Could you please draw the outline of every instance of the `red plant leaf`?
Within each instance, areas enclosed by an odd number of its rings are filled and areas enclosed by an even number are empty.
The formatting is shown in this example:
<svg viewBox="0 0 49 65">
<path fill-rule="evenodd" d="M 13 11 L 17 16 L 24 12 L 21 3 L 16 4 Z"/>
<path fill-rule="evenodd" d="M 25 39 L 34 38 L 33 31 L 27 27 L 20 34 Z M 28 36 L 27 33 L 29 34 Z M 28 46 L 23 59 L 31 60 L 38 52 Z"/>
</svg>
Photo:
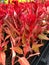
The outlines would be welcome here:
<svg viewBox="0 0 49 65">
<path fill-rule="evenodd" d="M 3 63 L 1 64 L 5 65 L 6 56 L 4 52 L 0 51 L 0 63 Z"/>
<path fill-rule="evenodd" d="M 34 54 L 30 54 L 29 57 L 26 58 L 28 59 L 33 56 L 39 55 L 41 53 L 36 53 Z"/>
<path fill-rule="evenodd" d="M 23 54 L 23 52 L 21 48 L 19 47 L 12 47 L 14 48 L 10 48 L 19 54 Z"/>
<path fill-rule="evenodd" d="M 26 56 L 26 55 L 30 50 L 31 52 L 31 49 L 30 44 L 26 44 L 23 49 L 24 53 L 24 56 Z"/>
<path fill-rule="evenodd" d="M 15 51 L 12 50 L 12 65 L 14 65 L 14 63 L 16 55 Z"/>
<path fill-rule="evenodd" d="M 1 47 L 6 46 L 8 43 L 8 41 L 4 42 L 6 41 L 3 42 Z"/>
<path fill-rule="evenodd" d="M 18 61 L 20 64 L 21 65 L 30 65 L 26 58 L 24 57 L 22 57 L 18 59 Z"/>
</svg>

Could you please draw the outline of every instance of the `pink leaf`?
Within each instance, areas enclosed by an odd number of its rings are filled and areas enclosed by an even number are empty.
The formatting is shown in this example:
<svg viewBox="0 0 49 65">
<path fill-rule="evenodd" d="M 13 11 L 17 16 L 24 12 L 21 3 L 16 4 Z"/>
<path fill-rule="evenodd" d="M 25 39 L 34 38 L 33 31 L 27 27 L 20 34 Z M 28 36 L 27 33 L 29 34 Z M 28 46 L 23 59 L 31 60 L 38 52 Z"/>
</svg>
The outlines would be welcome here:
<svg viewBox="0 0 49 65">
<path fill-rule="evenodd" d="M 20 64 L 21 65 L 30 65 L 26 58 L 24 57 L 19 58 L 18 60 Z"/>
<path fill-rule="evenodd" d="M 30 50 L 31 52 L 30 44 L 27 45 L 23 48 L 24 54 L 25 57 L 26 55 Z"/>
<path fill-rule="evenodd" d="M 3 63 L 1 64 L 5 65 L 5 57 L 6 59 L 5 53 L 0 51 L 0 63 Z"/>
</svg>

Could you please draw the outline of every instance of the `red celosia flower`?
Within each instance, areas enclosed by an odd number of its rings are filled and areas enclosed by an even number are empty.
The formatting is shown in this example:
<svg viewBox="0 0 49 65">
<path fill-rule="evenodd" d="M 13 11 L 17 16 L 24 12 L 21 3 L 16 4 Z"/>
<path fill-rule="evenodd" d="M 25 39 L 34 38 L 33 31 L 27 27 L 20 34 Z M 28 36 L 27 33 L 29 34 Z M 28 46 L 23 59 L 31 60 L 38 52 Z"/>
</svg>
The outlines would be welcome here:
<svg viewBox="0 0 49 65">
<path fill-rule="evenodd" d="M 45 4 L 46 7 L 49 6 L 49 1 L 46 1 Z"/>
<path fill-rule="evenodd" d="M 0 51 L 4 50 L 2 49 L 4 48 L 0 47 Z"/>
<path fill-rule="evenodd" d="M 0 23 L 0 28 L 3 24 L 4 22 L 1 18 Z"/>
<path fill-rule="evenodd" d="M 24 65 L 28 65 L 26 64 L 30 65 L 26 59 L 25 57 L 28 52 L 30 52 L 32 55 L 32 51 L 36 52 L 40 50 L 39 49 L 38 46 L 36 50 L 34 43 L 35 45 L 35 42 L 37 46 L 38 45 L 38 41 L 37 38 L 39 38 L 39 41 L 43 39 L 49 40 L 49 38 L 47 38 L 47 36 L 43 34 L 46 30 L 49 30 L 49 23 L 46 23 L 44 22 L 48 20 L 49 22 L 49 19 L 46 18 L 48 18 L 47 15 L 49 16 L 48 13 L 49 15 L 49 2 L 43 3 L 45 4 L 40 3 L 36 3 L 35 1 L 35 3 L 33 2 L 19 3 L 17 1 L 13 1 L 14 4 L 9 4 L 11 3 L 7 4 L 0 4 L 0 46 L 1 56 L 0 54 L 1 57 L 0 62 L 4 64 L 5 65 L 5 61 L 3 59 L 2 54 L 4 53 L 4 49 L 6 47 L 8 46 L 6 46 L 8 42 L 7 43 L 4 41 L 10 40 L 11 44 L 12 48 L 11 46 L 12 54 L 12 62 L 14 65 L 13 57 L 14 59 L 16 55 L 18 58 L 19 63 L 22 65 L 23 65 L 24 62 Z M 20 58 L 18 54 L 22 54 L 25 56 L 21 58 Z M 5 38 L 5 36 L 4 33 L 7 34 Z M 5 55 L 6 54 L 3 55 L 5 60 Z M 43 44 L 39 44 L 40 46 Z M 25 62 L 26 60 L 27 64 Z M 5 16 L 8 15 L 7 17 Z M 2 51 L 3 49 L 3 53 Z M 17 52 L 17 56 L 16 54 Z M 39 54 L 38 52 L 37 54 Z M 34 55 L 36 55 L 35 53 Z M 2 61 L 1 60 L 2 58 Z"/>
<path fill-rule="evenodd" d="M 6 15 L 6 11 L 1 8 L 0 9 L 0 19 L 1 19 Z"/>
<path fill-rule="evenodd" d="M 6 10 L 8 15 L 12 16 L 14 13 L 14 8 L 13 4 L 9 4 L 8 3 L 7 8 Z"/>
<path fill-rule="evenodd" d="M 41 4 L 39 3 L 37 8 L 37 12 L 36 12 L 38 16 L 39 17 L 40 16 L 44 16 L 42 15 L 46 13 L 46 9 L 45 4 L 44 6 L 41 2 Z"/>
<path fill-rule="evenodd" d="M 30 31 L 32 31 L 36 23 L 36 15 L 31 13 L 32 14 L 28 14 L 27 19 L 28 21 L 27 22 L 30 28 Z"/>
</svg>

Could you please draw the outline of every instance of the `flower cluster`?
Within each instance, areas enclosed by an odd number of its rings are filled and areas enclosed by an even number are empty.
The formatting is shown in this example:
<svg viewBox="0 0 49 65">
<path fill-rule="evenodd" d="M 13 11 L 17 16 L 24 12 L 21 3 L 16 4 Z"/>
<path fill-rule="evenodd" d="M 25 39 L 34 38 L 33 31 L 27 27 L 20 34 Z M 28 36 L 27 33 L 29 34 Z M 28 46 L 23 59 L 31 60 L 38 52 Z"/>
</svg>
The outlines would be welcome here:
<svg viewBox="0 0 49 65">
<path fill-rule="evenodd" d="M 10 49 L 12 53 L 9 55 L 12 55 L 12 62 L 11 60 L 12 64 L 13 65 L 15 64 L 15 58 L 19 57 L 18 58 L 18 60 L 17 60 L 20 64 L 21 65 L 28 65 L 26 64 L 30 65 L 28 61 L 26 60 L 28 59 L 32 56 L 39 55 L 40 54 L 39 47 L 43 46 L 45 44 L 41 41 L 44 40 L 49 40 L 49 38 L 43 33 L 45 33 L 49 34 L 49 1 L 45 2 L 44 4 L 42 3 L 31 2 L 19 3 L 15 1 L 14 3 L 14 0 L 12 4 L 8 3 L 10 4 L 6 4 L 0 3 L 0 63 L 3 63 L 1 64 L 5 65 L 6 57 L 5 51 L 7 51 L 7 48 L 8 44 L 11 44 L 11 45 Z M 29 52 L 29 55 L 26 59 L 26 57 Z M 22 57 L 19 56 L 22 55 Z M 40 40 L 40 44 L 39 42 Z M 10 40 L 10 43 L 9 42 Z"/>
</svg>

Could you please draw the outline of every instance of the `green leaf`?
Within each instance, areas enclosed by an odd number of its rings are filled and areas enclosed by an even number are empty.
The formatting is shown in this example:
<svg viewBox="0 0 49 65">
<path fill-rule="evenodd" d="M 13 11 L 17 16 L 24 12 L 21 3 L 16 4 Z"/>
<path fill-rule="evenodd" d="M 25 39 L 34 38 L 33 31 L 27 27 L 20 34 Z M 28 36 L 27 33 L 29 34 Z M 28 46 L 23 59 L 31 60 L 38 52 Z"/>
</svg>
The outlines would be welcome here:
<svg viewBox="0 0 49 65">
<path fill-rule="evenodd" d="M 32 46 L 32 50 L 37 53 L 40 53 L 39 48 L 45 44 L 40 44 L 34 43 Z"/>
<path fill-rule="evenodd" d="M 38 37 L 39 39 L 44 40 L 49 40 L 49 38 L 44 34 L 39 34 Z"/>
</svg>

